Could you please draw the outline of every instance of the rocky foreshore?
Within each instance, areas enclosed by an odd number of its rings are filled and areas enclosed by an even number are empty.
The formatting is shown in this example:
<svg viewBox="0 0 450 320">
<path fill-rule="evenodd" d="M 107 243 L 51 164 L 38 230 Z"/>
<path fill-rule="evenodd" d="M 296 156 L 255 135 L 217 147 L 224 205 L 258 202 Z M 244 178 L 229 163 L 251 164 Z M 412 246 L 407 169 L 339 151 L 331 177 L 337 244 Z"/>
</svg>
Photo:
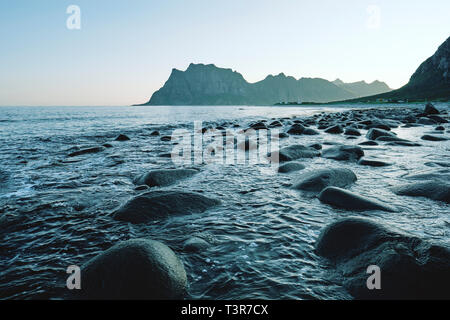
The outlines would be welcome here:
<svg viewBox="0 0 450 320">
<path fill-rule="evenodd" d="M 331 134 L 346 136 L 348 143 L 332 145 L 291 145 L 282 147 L 278 153 L 280 161 L 279 174 L 297 175 L 291 188 L 311 194 L 327 205 L 352 212 L 355 216 L 337 221 L 325 227 L 317 240 L 315 253 L 331 263 L 330 272 L 343 280 L 343 286 L 356 298 L 396 299 L 417 298 L 450 299 L 450 251 L 449 246 L 430 243 L 416 236 L 392 230 L 390 221 L 376 222 L 367 217 L 370 213 L 358 218 L 357 213 L 377 210 L 401 213 L 402 209 L 392 205 L 388 199 L 379 199 L 377 194 L 359 194 L 349 191 L 358 178 L 352 170 L 340 167 L 340 162 L 356 162 L 361 166 L 385 167 L 392 164 L 365 157 L 364 147 L 388 145 L 405 148 L 405 156 L 425 140 L 438 144 L 447 140 L 449 114 L 445 111 L 440 111 L 428 103 L 424 109 L 403 108 L 356 110 L 332 113 L 323 113 L 300 119 L 282 119 L 262 120 L 249 124 L 248 128 L 259 130 L 277 128 L 283 133 L 283 137 L 290 135 L 319 135 L 321 131 Z M 156 299 L 183 298 L 188 285 L 185 271 L 181 262 L 173 251 L 163 244 L 152 240 L 130 240 L 117 244 L 86 263 L 83 268 L 85 297 Z M 147 223 L 153 219 L 175 214 L 184 214 L 207 211 L 211 207 L 220 205 L 220 201 L 194 192 L 170 191 L 153 191 L 154 188 L 174 185 L 199 173 L 198 169 L 155 169 L 135 178 L 135 185 L 146 191 L 125 203 L 113 213 L 113 218 L 128 223 Z M 424 197 L 441 202 L 444 207 L 450 202 L 450 173 L 446 168 L 415 177 L 405 177 L 404 185 L 392 187 L 392 197 Z M 380 267 L 384 286 L 379 290 L 369 290 L 366 284 L 367 275 L 366 270 L 369 265 L 376 265 Z M 429 126 L 429 134 L 411 139 L 400 138 L 392 129 L 415 126 Z M 200 237 L 187 237 L 183 250 L 188 254 L 205 250 L 212 244 Z M 334 160 L 333 166 L 310 172 L 301 160 L 321 157 Z M 101 151 L 99 147 L 70 153 L 70 157 Z M 356 145 L 351 142 L 355 136 L 365 136 L 367 140 Z M 228 124 L 222 124 L 217 130 L 226 132 Z M 449 162 L 435 163 L 439 167 L 449 167 Z M 247 142 L 245 150 L 249 151 L 251 142 Z M 119 141 L 128 141 L 121 134 Z"/>
<path fill-rule="evenodd" d="M 246 123 L 234 121 L 207 124 L 198 131 L 205 134 L 211 129 L 226 141 L 236 142 L 236 135 L 253 131 L 277 129 L 280 134 L 273 141 L 279 142 L 279 149 L 263 154 L 268 160 L 279 159 L 280 164 L 272 177 L 265 179 L 264 183 L 270 185 L 285 180 L 275 188 L 289 190 L 299 203 L 313 202 L 336 217 L 327 225 L 323 225 L 314 248 L 307 253 L 326 267 L 329 277 L 346 289 L 356 299 L 383 299 L 450 298 L 450 251 L 446 237 L 436 243 L 404 231 L 394 215 L 403 216 L 404 210 L 396 199 L 411 197 L 436 202 L 438 206 L 448 209 L 450 198 L 450 172 L 448 158 L 426 162 L 429 171 L 405 175 L 399 183 L 393 184 L 385 190 L 389 197 L 372 192 L 370 188 L 354 190 L 354 185 L 359 183 L 362 177 L 359 169 L 376 170 L 378 176 L 388 176 L 397 156 L 406 157 L 417 148 L 425 145 L 429 148 L 446 148 L 450 130 L 448 110 L 439 110 L 431 104 L 418 108 L 378 108 L 316 113 L 310 116 L 263 119 Z M 83 287 L 74 298 L 117 299 L 177 299 L 188 297 L 190 275 L 183 265 L 184 257 L 197 257 L 222 244 L 215 237 L 201 232 L 203 226 L 199 225 L 200 232 L 183 234 L 183 243 L 172 249 L 160 238 L 152 240 L 141 236 L 123 241 L 118 241 L 84 263 L 81 270 Z M 107 220 L 131 229 L 164 221 L 170 217 L 183 216 L 189 224 L 190 215 L 208 215 L 212 209 L 223 207 L 226 215 L 228 199 L 215 196 L 200 185 L 188 190 L 178 186 L 190 180 L 201 178 L 205 163 L 195 164 L 188 166 L 172 166 L 143 170 L 132 178 L 135 194 L 107 214 Z M 120 134 L 101 145 L 70 149 L 66 156 L 71 161 L 107 152 L 134 141 L 132 134 Z M 382 288 L 369 290 L 366 285 L 367 267 L 377 265 L 381 269 Z M 261 137 L 250 136 L 235 148 L 237 152 L 249 154 L 261 144 Z M 168 131 L 151 131 L 149 137 L 169 146 L 177 146 L 180 142 L 174 142 Z M 4 213 L 0 217 L 0 228 L 4 234 L 19 222 L 17 216 Z M 260 190 L 261 186 L 248 186 L 232 196 L 243 202 Z M 420 128 L 427 130 L 418 136 L 401 136 L 397 128 Z M 159 157 L 164 162 L 171 163 L 171 153 L 162 152 Z M 0 171 L 0 184 L 7 183 L 8 172 Z M 220 144 L 207 147 L 209 152 L 220 152 Z M 285 210 L 284 215 L 291 215 L 292 223 L 296 223 L 294 211 Z M 389 213 L 392 220 L 375 218 Z M 240 184 L 238 175 L 232 183 Z M 283 206 L 283 198 L 279 196 L 279 204 Z M 374 178 L 371 185 L 376 185 L 378 180 Z M 254 205 L 254 210 L 265 204 Z M 395 154 L 385 159 L 387 153 Z"/>
</svg>

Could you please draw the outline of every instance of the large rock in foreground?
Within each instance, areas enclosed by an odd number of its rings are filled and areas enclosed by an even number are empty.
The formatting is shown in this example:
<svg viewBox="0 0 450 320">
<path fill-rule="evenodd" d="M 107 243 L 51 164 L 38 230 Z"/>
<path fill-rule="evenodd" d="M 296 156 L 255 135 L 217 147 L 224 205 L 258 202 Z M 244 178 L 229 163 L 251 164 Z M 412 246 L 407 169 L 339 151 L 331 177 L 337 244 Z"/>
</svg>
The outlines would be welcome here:
<svg viewBox="0 0 450 320">
<path fill-rule="evenodd" d="M 206 197 L 200 194 L 190 192 L 170 191 L 151 191 L 138 196 L 132 199 L 126 203 L 116 211 L 113 213 L 114 219 L 134 223 L 142 223 L 174 214 L 189 213 L 198 213 L 203 212 L 209 208 L 219 204 L 219 200 Z"/>
<path fill-rule="evenodd" d="M 351 184 L 357 180 L 356 176 L 351 170 L 344 168 L 327 168 L 329 169 L 324 169 L 307 172 L 298 176 L 297 180 L 293 183 L 293 188 L 301 190 L 319 192 L 325 188 L 329 186 L 345 187 Z"/>
<path fill-rule="evenodd" d="M 336 270 L 344 280 L 343 285 L 355 298 L 362 299 L 450 299 L 450 293 L 448 289 L 450 285 L 450 248 L 429 243 L 417 237 L 393 231 L 371 220 L 363 218 L 347 218 L 335 222 L 323 229 L 316 243 L 316 253 L 328 259 L 336 266 Z M 372 275 L 367 273 L 367 268 L 371 265 L 379 266 L 381 273 L 381 289 L 368 289 L 367 280 Z"/>
<path fill-rule="evenodd" d="M 302 145 L 293 145 L 286 147 L 272 153 L 268 156 L 273 160 L 278 156 L 280 162 L 292 161 L 297 159 L 306 158 L 312 158 L 320 156 L 320 152 L 312 147 L 306 147 Z"/>
<path fill-rule="evenodd" d="M 450 183 L 438 180 L 434 181 L 429 181 L 413 183 L 400 186 L 392 188 L 394 192 L 398 195 L 420 197 L 418 196 L 429 198 L 429 199 L 443 201 L 450 204 Z"/>
<path fill-rule="evenodd" d="M 90 260 L 81 268 L 81 290 L 84 298 L 93 299 L 148 299 L 152 300 L 167 299 L 182 299 L 186 293 L 187 277 L 183 264 L 169 247 L 159 242 L 145 239 L 135 239 L 119 243 Z"/>
<path fill-rule="evenodd" d="M 179 181 L 180 180 L 185 179 L 194 175 L 199 172 L 197 170 L 189 169 L 162 169 L 160 170 L 154 170 L 140 176 L 134 181 L 136 185 L 147 185 L 150 187 L 159 186 L 159 187 L 171 185 Z"/>
<path fill-rule="evenodd" d="M 396 210 L 390 206 L 383 203 L 377 200 L 369 199 L 351 192 L 350 191 L 335 187 L 327 187 L 318 196 L 320 201 L 336 207 L 348 210 L 360 211 L 369 210 L 378 210 L 394 212 Z"/>
<path fill-rule="evenodd" d="M 396 135 L 392 132 L 385 130 L 377 128 L 372 128 L 367 132 L 366 137 L 370 140 L 375 140 L 379 137 L 383 136 L 387 136 L 396 137 Z"/>
<path fill-rule="evenodd" d="M 342 146 L 337 146 L 329 148 L 323 151 L 322 155 L 325 159 L 326 158 L 342 161 L 348 160 L 352 161 L 356 161 L 360 159 L 364 155 L 364 151 L 363 150 L 360 146 L 346 145 L 340 145 Z"/>
</svg>

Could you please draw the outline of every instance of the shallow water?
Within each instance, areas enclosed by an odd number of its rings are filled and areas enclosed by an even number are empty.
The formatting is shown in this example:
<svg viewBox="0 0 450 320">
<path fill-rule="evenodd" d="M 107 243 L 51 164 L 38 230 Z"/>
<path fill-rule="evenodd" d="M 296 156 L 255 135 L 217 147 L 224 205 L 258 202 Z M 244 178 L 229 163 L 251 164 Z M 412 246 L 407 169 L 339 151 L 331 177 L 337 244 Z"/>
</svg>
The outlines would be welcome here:
<svg viewBox="0 0 450 320">
<path fill-rule="evenodd" d="M 428 162 L 449 162 L 450 141 L 434 142 L 419 140 L 424 132 L 433 131 L 433 126 L 392 129 L 402 138 L 419 142 L 424 146 L 415 148 L 388 146 L 365 147 L 366 157 L 392 162 L 392 166 L 376 168 L 321 158 L 301 160 L 307 167 L 301 172 L 327 167 L 345 167 L 353 170 L 359 179 L 349 190 L 388 202 L 401 210 L 395 213 L 376 211 L 358 213 L 334 209 L 314 198 L 288 188 L 297 174 L 276 174 L 265 165 L 200 165 L 200 173 L 175 185 L 162 189 L 190 190 L 223 200 L 221 205 L 200 214 L 175 216 L 140 225 L 129 224 L 113 220 L 110 213 L 125 201 L 138 194 L 132 181 L 134 177 L 151 169 L 175 167 L 170 159 L 159 156 L 172 150 L 172 144 L 149 134 L 158 129 L 162 135 L 170 135 L 175 128 L 192 129 L 193 121 L 203 120 L 204 124 L 221 125 L 225 122 L 239 123 L 244 128 L 251 120 L 312 115 L 319 112 L 339 112 L 350 109 L 344 106 L 282 107 L 44 107 L 0 108 L 0 171 L 5 173 L 0 180 L 0 213 L 15 216 L 15 222 L 0 230 L 0 298 L 62 298 L 65 292 L 66 267 L 73 264 L 80 265 L 118 241 L 134 238 L 148 238 L 162 241 L 171 247 L 184 262 L 190 285 L 188 298 L 221 299 L 350 299 L 349 294 L 331 277 L 326 262 L 313 253 L 314 243 L 322 228 L 339 217 L 359 215 L 367 216 L 427 239 L 449 244 L 449 205 L 423 198 L 399 197 L 390 192 L 390 187 L 406 182 L 405 175 L 433 169 Z M 365 140 L 365 130 L 357 140 L 346 140 L 344 135 L 293 136 L 279 141 L 281 145 L 333 142 L 355 144 Z M 183 253 L 182 246 L 186 238 L 199 233 L 213 242 L 213 246 L 202 254 Z M 107 142 L 114 146 L 100 153 L 68 158 L 69 153 L 79 148 L 101 145 Z M 128 135 L 132 140 L 124 142 L 112 141 L 120 133 Z M 445 104 L 437 108 L 449 108 Z M 361 105 L 357 108 L 374 106 Z"/>
</svg>

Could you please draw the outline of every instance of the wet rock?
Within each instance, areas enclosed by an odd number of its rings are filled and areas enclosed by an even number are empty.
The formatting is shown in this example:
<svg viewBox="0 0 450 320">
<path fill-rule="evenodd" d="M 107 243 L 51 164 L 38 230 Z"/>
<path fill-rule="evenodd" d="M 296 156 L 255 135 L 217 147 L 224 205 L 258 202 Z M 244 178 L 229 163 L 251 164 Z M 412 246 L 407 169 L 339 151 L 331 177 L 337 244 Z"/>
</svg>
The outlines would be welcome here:
<svg viewBox="0 0 450 320">
<path fill-rule="evenodd" d="M 434 129 L 436 130 L 439 131 L 443 131 L 446 129 L 442 126 L 438 126 Z"/>
<path fill-rule="evenodd" d="M 171 136 L 163 136 L 159 139 L 162 141 L 167 141 L 165 142 L 170 141 L 171 141 Z"/>
<path fill-rule="evenodd" d="M 187 277 L 183 264 L 171 249 L 164 244 L 156 241 L 144 239 L 134 239 L 119 243 L 90 260 L 82 266 L 81 277 L 82 288 L 81 290 L 83 297 L 90 299 L 147 299 L 151 300 L 170 299 L 182 299 L 185 295 L 187 287 Z"/>
<path fill-rule="evenodd" d="M 150 187 L 159 187 L 171 185 L 179 181 L 190 177 L 198 173 L 198 170 L 188 169 L 162 169 L 158 170 L 154 170 L 140 176 L 133 182 L 137 185 L 146 185 Z"/>
<path fill-rule="evenodd" d="M 355 161 L 361 158 L 364 154 L 364 152 L 361 147 L 357 146 L 349 145 L 340 145 L 342 146 L 337 146 L 326 149 L 322 152 L 322 156 L 325 158 L 337 160 L 342 161 L 348 160 L 353 161 Z"/>
<path fill-rule="evenodd" d="M 259 130 L 268 129 L 265 123 L 260 121 L 261 122 L 257 122 L 250 125 L 251 128 L 255 130 Z"/>
<path fill-rule="evenodd" d="M 326 169 L 316 170 L 307 172 L 299 175 L 293 185 L 293 188 L 300 190 L 318 192 L 329 186 L 345 187 L 355 182 L 357 179 L 356 175 L 350 170 L 345 168 L 328 168 Z"/>
<path fill-rule="evenodd" d="M 294 135 L 301 135 L 305 129 L 305 128 L 302 124 L 297 123 L 293 125 L 292 125 L 290 129 L 286 132 L 289 134 Z"/>
<path fill-rule="evenodd" d="M 392 164 L 383 161 L 368 159 L 363 158 L 358 161 L 358 164 L 363 165 L 377 167 L 379 167 L 388 166 Z"/>
<path fill-rule="evenodd" d="M 274 121 L 273 121 L 268 125 L 271 127 L 281 127 L 282 125 L 282 123 L 280 121 L 276 120 Z"/>
<path fill-rule="evenodd" d="M 286 138 L 290 136 L 286 133 L 282 132 L 279 133 L 279 138 L 281 139 L 282 138 Z"/>
<path fill-rule="evenodd" d="M 321 150 L 322 149 L 322 145 L 318 143 L 315 143 L 310 145 L 307 147 L 313 148 L 317 150 Z"/>
<path fill-rule="evenodd" d="M 321 134 L 317 131 L 311 128 L 305 128 L 304 132 L 303 130 L 303 135 L 318 135 Z"/>
<path fill-rule="evenodd" d="M 149 134 L 152 136 L 159 136 L 160 134 L 160 132 L 156 130 L 153 131 Z"/>
<path fill-rule="evenodd" d="M 140 185 L 134 188 L 136 189 L 133 190 L 137 191 L 141 191 L 149 189 L 150 188 L 146 185 Z"/>
<path fill-rule="evenodd" d="M 102 145 L 103 147 L 107 148 L 111 148 L 114 146 L 109 143 L 106 143 Z"/>
<path fill-rule="evenodd" d="M 382 141 L 388 142 L 395 141 L 407 141 L 409 140 L 402 139 L 396 136 L 380 136 L 375 139 L 375 141 L 379 142 Z"/>
<path fill-rule="evenodd" d="M 369 146 L 377 146 L 378 144 L 377 142 L 370 140 L 369 141 L 365 141 L 358 144 L 358 145 Z"/>
<path fill-rule="evenodd" d="M 352 128 L 350 127 L 345 130 L 344 135 L 357 136 L 361 136 L 361 134 L 358 129 Z"/>
<path fill-rule="evenodd" d="M 330 127 L 325 130 L 326 133 L 335 134 L 340 134 L 344 132 L 344 131 L 341 125 L 335 125 Z"/>
<path fill-rule="evenodd" d="M 288 162 L 284 164 L 280 166 L 279 165 L 278 172 L 283 173 L 287 173 L 295 171 L 303 170 L 306 167 L 302 164 L 297 162 Z"/>
<path fill-rule="evenodd" d="M 98 147 L 95 147 L 83 149 L 73 152 L 68 155 L 68 157 L 73 157 L 81 155 L 96 153 L 97 153 L 101 152 L 105 150 L 105 148 L 101 146 L 96 146 Z"/>
<path fill-rule="evenodd" d="M 334 222 L 323 229 L 316 243 L 316 253 L 330 260 L 335 266 L 340 278 L 344 278 L 343 285 L 356 299 L 450 299 L 448 288 L 450 284 L 450 252 L 449 248 L 427 242 L 417 237 L 394 231 L 370 219 L 351 217 Z M 379 267 L 381 272 L 381 290 L 368 290 L 367 283 L 369 275 L 367 271 L 369 265 L 375 265 Z"/>
<path fill-rule="evenodd" d="M 393 146 L 400 146 L 413 147 L 417 147 L 422 145 L 420 144 L 408 141 L 392 141 L 394 142 L 390 142 L 386 143 L 386 145 Z"/>
<path fill-rule="evenodd" d="M 210 243 L 203 239 L 198 237 L 192 237 L 185 241 L 183 246 L 183 250 L 187 252 L 197 252 L 205 250 L 210 247 Z"/>
<path fill-rule="evenodd" d="M 374 128 L 372 128 L 367 132 L 366 137 L 370 140 L 376 140 L 378 137 L 383 136 L 390 136 L 395 137 L 396 135 L 392 132 L 387 131 L 382 129 Z"/>
<path fill-rule="evenodd" d="M 425 197 L 430 199 L 435 200 L 443 201 L 450 204 L 450 184 L 441 180 L 435 180 L 433 181 L 428 181 L 412 183 L 392 188 L 393 192 L 397 194 L 397 195 L 419 197 Z"/>
<path fill-rule="evenodd" d="M 428 118 L 436 122 L 437 123 L 448 123 L 448 121 L 440 116 L 434 115 L 429 115 Z"/>
<path fill-rule="evenodd" d="M 130 200 L 117 210 L 113 214 L 114 219 L 134 223 L 144 223 L 159 218 L 175 214 L 199 213 L 219 204 L 218 200 L 206 197 L 197 193 L 176 191 L 151 191 L 140 195 Z"/>
<path fill-rule="evenodd" d="M 127 141 L 131 139 L 127 136 L 123 134 L 120 134 L 119 136 L 115 138 L 115 141 Z"/>
<path fill-rule="evenodd" d="M 272 159 L 278 155 L 280 163 L 281 162 L 285 162 L 303 158 L 311 158 L 320 156 L 320 152 L 313 148 L 306 147 L 302 145 L 293 145 L 286 147 L 274 152 L 273 154 L 269 154 L 269 155 Z"/>
<path fill-rule="evenodd" d="M 437 123 L 433 120 L 428 118 L 422 117 L 416 122 L 423 125 L 434 125 Z"/>
<path fill-rule="evenodd" d="M 424 135 L 420 138 L 423 140 L 432 141 L 445 141 L 449 139 L 445 137 L 436 136 L 432 135 L 430 135 L 426 134 L 428 135 Z"/>
<path fill-rule="evenodd" d="M 397 210 L 377 200 L 365 198 L 366 197 L 361 196 L 347 190 L 336 187 L 326 187 L 318 196 L 320 201 L 333 206 L 336 207 L 348 210 L 360 211 L 373 210 L 379 210 L 393 212 Z"/>
<path fill-rule="evenodd" d="M 432 103 L 427 103 L 424 110 L 424 113 L 429 115 L 434 114 L 439 114 L 440 112 L 436 109 Z"/>
</svg>

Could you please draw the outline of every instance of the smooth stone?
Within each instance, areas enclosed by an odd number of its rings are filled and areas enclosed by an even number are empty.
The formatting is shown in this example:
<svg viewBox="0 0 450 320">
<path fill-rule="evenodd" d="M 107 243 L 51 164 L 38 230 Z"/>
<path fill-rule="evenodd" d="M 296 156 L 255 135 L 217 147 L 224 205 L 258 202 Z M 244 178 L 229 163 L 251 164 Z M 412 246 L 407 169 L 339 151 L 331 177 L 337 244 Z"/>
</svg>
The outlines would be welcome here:
<svg viewBox="0 0 450 320">
<path fill-rule="evenodd" d="M 437 122 L 433 120 L 425 117 L 422 117 L 416 122 L 423 125 L 435 125 L 436 123 Z"/>
<path fill-rule="evenodd" d="M 371 140 L 375 140 L 379 137 L 384 136 L 390 136 L 395 137 L 396 135 L 392 132 L 377 128 L 373 128 L 369 130 L 366 135 L 367 139 Z"/>
<path fill-rule="evenodd" d="M 337 279 L 342 279 L 343 285 L 351 295 L 358 299 L 450 299 L 450 293 L 448 289 L 450 285 L 450 248 L 427 242 L 415 236 L 396 231 L 367 218 L 348 217 L 335 222 L 323 228 L 314 248 L 317 254 L 330 260 L 336 268 Z M 369 265 L 377 265 L 381 271 L 381 290 L 370 290 L 367 286 L 367 280 L 370 275 L 367 271 Z"/>
<path fill-rule="evenodd" d="M 390 146 L 400 146 L 413 147 L 417 147 L 422 145 L 420 144 L 408 141 L 393 141 L 385 144 L 385 145 Z"/>
<path fill-rule="evenodd" d="M 160 132 L 156 130 L 154 131 L 153 131 L 149 134 L 152 136 L 159 136 L 160 134 Z"/>
<path fill-rule="evenodd" d="M 444 141 L 448 140 L 448 138 L 442 137 L 431 135 L 426 134 L 428 135 L 424 135 L 420 138 L 423 140 L 432 141 Z"/>
<path fill-rule="evenodd" d="M 383 203 L 377 200 L 369 199 L 354 193 L 347 190 L 336 187 L 327 187 L 320 193 L 318 197 L 320 201 L 333 206 L 336 207 L 348 210 L 360 211 L 373 210 L 378 210 L 391 212 L 395 212 L 396 210 L 390 206 Z"/>
<path fill-rule="evenodd" d="M 288 162 L 284 164 L 279 166 L 278 171 L 280 173 L 287 173 L 301 170 L 305 169 L 305 166 L 303 164 L 296 162 Z"/>
<path fill-rule="evenodd" d="M 127 141 L 131 139 L 127 136 L 123 134 L 120 134 L 119 136 L 115 138 L 115 141 Z"/>
<path fill-rule="evenodd" d="M 413 183 L 399 186 L 392 188 L 393 192 L 399 195 L 405 196 L 424 197 L 434 200 L 443 201 L 450 204 L 450 184 L 441 180 L 435 180 L 433 181 L 429 181 Z"/>
<path fill-rule="evenodd" d="M 440 116 L 434 115 L 429 115 L 428 118 L 436 122 L 437 123 L 441 124 L 442 123 L 448 123 L 448 121 Z"/>
<path fill-rule="evenodd" d="M 274 152 L 273 154 L 269 154 L 270 157 L 273 158 L 277 156 L 277 153 L 279 158 L 278 158 L 280 162 L 285 162 L 303 158 L 312 158 L 320 156 L 320 152 L 317 150 L 313 148 L 306 147 L 302 145 L 292 145 L 287 147 L 286 147 Z"/>
<path fill-rule="evenodd" d="M 88 261 L 81 269 L 81 293 L 83 297 L 91 299 L 147 299 L 152 300 L 181 299 L 185 296 L 187 288 L 187 277 L 183 264 L 169 247 L 160 242 L 146 239 L 134 239 L 119 243 Z"/>
<path fill-rule="evenodd" d="M 134 183 L 137 185 L 146 185 L 150 187 L 155 187 L 155 186 L 159 187 L 171 185 L 181 180 L 185 179 L 194 175 L 198 173 L 198 170 L 188 169 L 162 169 L 158 170 L 154 170 L 142 175 L 135 179 Z"/>
<path fill-rule="evenodd" d="M 198 237 L 192 237 L 185 241 L 183 246 L 183 250 L 187 252 L 198 252 L 204 250 L 205 250 L 210 247 L 210 243 L 203 239 Z"/>
<path fill-rule="evenodd" d="M 305 135 L 318 135 L 321 134 L 317 131 L 311 128 L 305 128 L 305 129 L 302 134 Z"/>
<path fill-rule="evenodd" d="M 82 155 L 88 154 L 97 153 L 101 152 L 105 150 L 105 147 L 101 146 L 97 146 L 99 147 L 95 147 L 83 149 L 73 152 L 68 155 L 68 157 L 72 157 Z"/>
<path fill-rule="evenodd" d="M 380 145 L 376 142 L 371 140 L 367 141 L 365 141 L 358 144 L 358 145 L 369 146 L 376 146 Z"/>
<path fill-rule="evenodd" d="M 171 136 L 163 136 L 159 139 L 162 141 L 171 141 Z"/>
<path fill-rule="evenodd" d="M 360 131 L 354 128 L 347 128 L 344 133 L 344 135 L 357 136 L 361 136 L 361 135 Z"/>
<path fill-rule="evenodd" d="M 317 150 L 321 150 L 322 149 L 322 145 L 318 143 L 315 143 L 310 145 L 307 147 L 313 148 Z"/>
<path fill-rule="evenodd" d="M 290 136 L 286 133 L 282 132 L 280 132 L 279 135 L 278 135 L 280 139 L 282 138 L 286 138 Z"/>
<path fill-rule="evenodd" d="M 300 190 L 319 192 L 325 188 L 329 186 L 345 187 L 355 182 L 357 179 L 356 175 L 350 170 L 345 168 L 326 168 L 328 169 L 323 169 L 311 171 L 304 173 L 297 177 L 296 181 L 293 184 L 293 188 Z"/>
<path fill-rule="evenodd" d="M 438 126 L 434 129 L 436 130 L 439 131 L 443 131 L 446 129 L 442 126 Z"/>
<path fill-rule="evenodd" d="M 379 167 L 388 166 L 392 164 L 382 161 L 369 159 L 361 158 L 358 162 L 358 164 L 363 165 L 375 167 Z"/>
<path fill-rule="evenodd" d="M 340 145 L 342 146 L 337 146 L 333 147 L 323 150 L 322 155 L 322 157 L 326 158 L 331 159 L 342 161 L 348 160 L 355 161 L 359 159 L 363 156 L 364 156 L 364 152 L 362 148 L 358 146 L 350 145 Z"/>
<path fill-rule="evenodd" d="M 220 201 L 215 199 L 209 198 L 197 193 L 177 191 L 151 191 L 140 195 L 130 200 L 113 213 L 114 219 L 133 223 L 142 223 L 175 214 L 200 213 L 205 211 L 210 208 L 220 204 Z"/>
<path fill-rule="evenodd" d="M 336 125 L 332 126 L 326 129 L 325 130 L 326 133 L 335 134 L 340 134 L 344 132 L 344 131 L 341 125 Z"/>
<path fill-rule="evenodd" d="M 290 129 L 286 132 L 289 134 L 294 135 L 301 135 L 305 129 L 305 128 L 302 124 L 297 123 L 293 125 L 292 125 Z"/>
</svg>

